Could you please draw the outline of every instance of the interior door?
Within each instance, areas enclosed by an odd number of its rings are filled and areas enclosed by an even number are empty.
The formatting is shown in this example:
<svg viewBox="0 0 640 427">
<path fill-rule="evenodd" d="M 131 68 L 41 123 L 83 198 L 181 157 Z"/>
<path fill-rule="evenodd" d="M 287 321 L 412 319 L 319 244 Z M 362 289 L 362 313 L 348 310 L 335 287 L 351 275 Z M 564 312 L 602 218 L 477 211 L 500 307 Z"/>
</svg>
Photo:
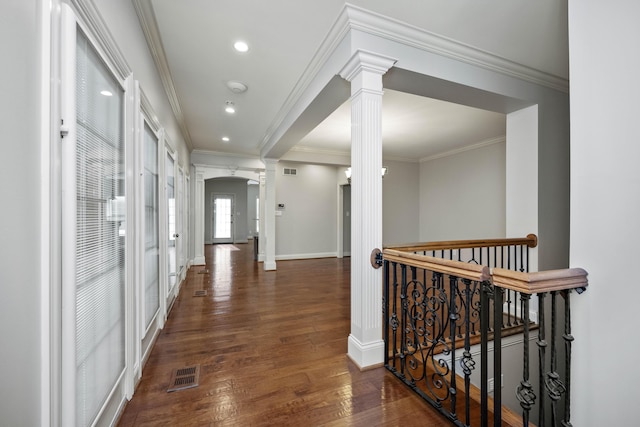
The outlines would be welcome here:
<svg viewBox="0 0 640 427">
<path fill-rule="evenodd" d="M 214 194 L 212 202 L 213 212 L 213 243 L 234 243 L 234 195 L 224 194 Z"/>
<path fill-rule="evenodd" d="M 178 167 L 178 172 L 175 192 L 176 190 L 176 203 L 175 207 L 176 211 L 175 232 L 174 232 L 176 239 L 176 250 L 177 272 L 177 276 L 181 281 L 183 277 L 183 271 L 185 263 L 184 260 L 183 233 L 184 203 L 184 173 L 181 167 Z"/>
<path fill-rule="evenodd" d="M 165 167 L 166 175 L 167 216 L 168 238 L 167 264 L 168 268 L 168 289 L 170 293 L 176 283 L 177 262 L 176 240 L 179 236 L 177 229 L 176 212 L 176 194 L 175 171 L 175 162 L 173 157 L 169 151 L 167 154 Z"/>
</svg>

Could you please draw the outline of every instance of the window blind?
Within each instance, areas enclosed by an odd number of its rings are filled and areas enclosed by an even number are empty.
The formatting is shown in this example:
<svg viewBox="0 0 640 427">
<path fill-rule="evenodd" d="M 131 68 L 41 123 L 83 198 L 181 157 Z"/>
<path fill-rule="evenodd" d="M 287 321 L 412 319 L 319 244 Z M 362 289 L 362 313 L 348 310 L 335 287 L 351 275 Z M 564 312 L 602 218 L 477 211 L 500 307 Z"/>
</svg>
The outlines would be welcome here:
<svg viewBox="0 0 640 427">
<path fill-rule="evenodd" d="M 144 296 L 145 304 L 145 325 L 147 329 L 159 307 L 159 219 L 158 186 L 158 140 L 145 122 L 144 143 L 144 164 L 145 222 L 145 292 Z"/>
<path fill-rule="evenodd" d="M 124 337 L 125 231 L 125 184 L 124 180 L 123 91 L 84 34 L 78 30 L 76 41 L 76 121 L 77 125 L 76 158 L 77 209 L 76 216 L 76 255 L 76 424 L 82 426 L 92 424 L 125 367 Z"/>
</svg>

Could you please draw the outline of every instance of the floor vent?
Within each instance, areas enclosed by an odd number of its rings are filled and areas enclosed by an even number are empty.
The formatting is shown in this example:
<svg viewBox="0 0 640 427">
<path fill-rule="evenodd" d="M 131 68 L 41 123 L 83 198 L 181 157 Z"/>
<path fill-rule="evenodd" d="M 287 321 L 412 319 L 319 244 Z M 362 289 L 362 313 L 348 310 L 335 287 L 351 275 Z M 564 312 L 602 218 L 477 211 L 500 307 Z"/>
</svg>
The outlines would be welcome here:
<svg viewBox="0 0 640 427">
<path fill-rule="evenodd" d="M 195 365 L 193 366 L 176 369 L 172 372 L 172 378 L 171 376 L 170 386 L 167 392 L 171 392 L 191 388 L 196 387 L 200 384 L 198 383 L 200 370 L 200 365 Z"/>
<path fill-rule="evenodd" d="M 203 297 L 207 295 L 207 290 L 195 290 L 193 294 L 194 297 Z"/>
<path fill-rule="evenodd" d="M 198 274 L 209 274 L 209 270 L 208 269 L 205 269 L 198 271 Z"/>
</svg>

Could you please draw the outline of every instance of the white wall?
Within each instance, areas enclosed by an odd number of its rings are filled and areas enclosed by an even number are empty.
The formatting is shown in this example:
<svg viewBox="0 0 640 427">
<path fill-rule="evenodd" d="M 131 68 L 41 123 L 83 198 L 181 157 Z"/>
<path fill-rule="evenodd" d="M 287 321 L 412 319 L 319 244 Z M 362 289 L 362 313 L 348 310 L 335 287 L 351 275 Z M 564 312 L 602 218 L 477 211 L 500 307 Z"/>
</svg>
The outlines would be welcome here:
<svg viewBox="0 0 640 427">
<path fill-rule="evenodd" d="M 0 56 L 5 59 L 0 70 L 0 93 L 4 94 L 0 106 L 0 115 L 3 126 L 3 163 L 0 169 L 0 231 L 2 238 L 0 249 L 0 288 L 2 292 L 2 308 L 0 312 L 0 372 L 4 385 L 0 389 L 0 416 L 2 425 L 39 425 L 41 409 L 40 379 L 41 335 L 40 279 L 41 267 L 39 263 L 41 245 L 40 210 L 41 149 L 40 145 L 39 100 L 39 33 L 36 1 L 10 0 L 3 3 L 0 19 Z"/>
<path fill-rule="evenodd" d="M 634 331 L 638 319 L 636 306 L 640 298 L 640 289 L 635 271 L 640 233 L 640 166 L 640 128 L 637 121 L 640 116 L 638 73 L 640 69 L 640 52 L 637 47 L 640 34 L 637 18 L 640 14 L 640 3 L 633 1 L 570 0 L 569 5 L 571 104 L 571 221 L 570 266 L 585 268 L 589 274 L 589 289 L 582 295 L 573 297 L 573 334 L 575 338 L 572 362 L 573 425 L 587 427 L 637 425 L 637 390 L 640 378 L 637 360 L 640 345 Z"/>
<path fill-rule="evenodd" d="M 276 256 L 280 259 L 311 256 L 336 256 L 337 248 L 337 181 L 336 167 L 332 166 L 279 162 L 276 167 L 276 205 L 284 202 L 285 206 L 281 216 L 276 216 Z M 284 176 L 282 171 L 284 167 L 291 168 L 297 168 L 297 176 Z"/>
<path fill-rule="evenodd" d="M 430 241 L 505 237 L 505 142 L 498 142 L 494 144 L 444 157 L 422 162 L 420 168 L 420 241 Z"/>
<path fill-rule="evenodd" d="M 388 245 L 415 242 L 419 241 L 419 180 L 420 166 L 418 162 L 383 161 L 383 165 L 388 167 L 388 172 L 383 181 L 383 245 Z"/>
</svg>

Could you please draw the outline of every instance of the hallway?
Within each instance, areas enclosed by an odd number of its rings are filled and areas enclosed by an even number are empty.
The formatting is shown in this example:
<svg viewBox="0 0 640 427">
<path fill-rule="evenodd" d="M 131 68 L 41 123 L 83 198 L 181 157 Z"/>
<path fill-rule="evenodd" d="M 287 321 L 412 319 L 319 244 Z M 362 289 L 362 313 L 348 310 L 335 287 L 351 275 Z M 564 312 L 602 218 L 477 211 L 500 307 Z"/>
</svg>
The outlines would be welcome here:
<svg viewBox="0 0 640 427">
<path fill-rule="evenodd" d="M 441 415 L 383 368 L 360 372 L 346 356 L 349 327 L 350 275 L 349 258 L 339 259 L 334 258 L 279 262 L 277 272 L 264 272 L 261 264 L 253 262 L 252 245 L 206 245 L 206 267 L 192 267 L 144 369 L 142 378 L 118 425 L 123 426 L 211 426 L 215 425 L 276 426 L 356 426 L 391 425 L 439 427 L 451 425 Z M 200 364 L 199 386 L 168 393 L 173 369 Z M 196 290 L 207 290 L 206 296 L 193 296 Z"/>
</svg>

